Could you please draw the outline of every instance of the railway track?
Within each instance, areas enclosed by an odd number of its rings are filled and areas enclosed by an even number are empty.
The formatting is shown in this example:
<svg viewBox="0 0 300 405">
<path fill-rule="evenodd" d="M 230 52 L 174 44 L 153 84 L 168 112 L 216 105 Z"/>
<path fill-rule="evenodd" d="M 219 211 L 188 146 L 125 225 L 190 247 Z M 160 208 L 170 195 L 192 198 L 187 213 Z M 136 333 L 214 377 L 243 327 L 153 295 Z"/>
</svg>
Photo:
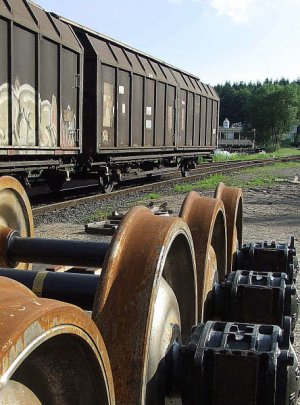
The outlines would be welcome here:
<svg viewBox="0 0 300 405">
<path fill-rule="evenodd" d="M 214 174 L 221 174 L 241 170 L 247 168 L 269 165 L 279 162 L 287 162 L 299 160 L 300 162 L 300 156 L 290 156 L 287 157 L 263 159 L 240 161 L 214 162 L 201 164 L 198 168 L 191 171 L 188 177 L 184 177 L 178 176 L 178 173 L 171 172 L 169 173 L 165 173 L 166 179 L 159 181 L 148 182 L 145 184 L 126 187 L 112 192 L 108 194 L 95 194 L 73 198 L 67 196 L 64 201 L 60 201 L 47 204 L 42 204 L 36 205 L 32 202 L 33 208 L 33 215 L 37 215 L 71 207 L 78 204 L 87 203 L 95 201 L 106 200 L 119 196 L 147 190 L 156 186 L 169 185 L 190 182 L 194 180 L 204 178 Z"/>
</svg>

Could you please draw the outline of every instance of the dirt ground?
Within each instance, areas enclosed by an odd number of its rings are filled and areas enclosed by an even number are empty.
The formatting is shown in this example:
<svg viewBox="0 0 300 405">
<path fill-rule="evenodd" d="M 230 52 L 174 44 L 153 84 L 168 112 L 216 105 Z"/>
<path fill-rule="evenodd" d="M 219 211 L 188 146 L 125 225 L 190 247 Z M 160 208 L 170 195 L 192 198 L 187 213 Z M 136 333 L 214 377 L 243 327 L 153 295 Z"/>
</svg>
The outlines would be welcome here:
<svg viewBox="0 0 300 405">
<path fill-rule="evenodd" d="M 244 227 L 243 238 L 244 242 L 257 241 L 268 241 L 289 242 L 291 235 L 295 236 L 296 246 L 300 255 L 300 184 L 296 182 L 292 182 L 297 174 L 300 176 L 300 165 L 295 168 L 281 169 L 275 174 L 282 181 L 276 181 L 274 185 L 269 187 L 257 187 L 244 190 Z M 69 223 L 53 223 L 48 224 L 44 221 L 38 225 L 35 236 L 76 239 L 99 239 L 99 237 L 85 234 L 83 223 L 77 224 L 72 221 Z M 178 213 L 185 194 L 177 194 L 175 195 L 163 195 L 158 199 L 154 201 L 155 205 L 167 202 L 169 208 Z M 300 327 L 299 322 L 295 334 L 295 342 L 294 346 L 299 359 L 300 359 Z M 200 194 L 212 196 L 213 190 L 203 192 L 199 190 Z M 300 275 L 298 278 L 298 290 L 300 285 Z M 133 205 L 131 200 L 129 204 L 129 206 Z M 143 201 L 146 203 L 150 201 Z"/>
</svg>

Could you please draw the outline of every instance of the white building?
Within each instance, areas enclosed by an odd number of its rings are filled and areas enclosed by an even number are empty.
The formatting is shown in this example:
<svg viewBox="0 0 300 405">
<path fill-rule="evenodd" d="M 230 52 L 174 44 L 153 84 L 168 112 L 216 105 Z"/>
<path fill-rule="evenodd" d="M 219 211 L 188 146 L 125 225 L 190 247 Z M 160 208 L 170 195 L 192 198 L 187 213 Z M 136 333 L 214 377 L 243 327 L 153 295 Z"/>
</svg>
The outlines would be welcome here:
<svg viewBox="0 0 300 405">
<path fill-rule="evenodd" d="M 223 126 L 219 126 L 218 142 L 218 146 L 222 148 L 247 148 L 254 147 L 254 141 L 247 138 L 248 133 L 243 132 L 242 123 L 235 123 L 230 126 L 230 122 L 227 117 L 223 122 Z"/>
</svg>

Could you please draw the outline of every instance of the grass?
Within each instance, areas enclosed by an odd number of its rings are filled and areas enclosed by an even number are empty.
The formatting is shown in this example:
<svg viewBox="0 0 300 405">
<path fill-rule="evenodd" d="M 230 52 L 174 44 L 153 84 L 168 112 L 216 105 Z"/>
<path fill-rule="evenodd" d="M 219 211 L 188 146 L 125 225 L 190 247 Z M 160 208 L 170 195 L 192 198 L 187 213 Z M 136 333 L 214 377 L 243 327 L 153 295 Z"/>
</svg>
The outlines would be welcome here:
<svg viewBox="0 0 300 405">
<path fill-rule="evenodd" d="M 143 200 L 155 200 L 160 198 L 162 196 L 158 193 L 150 193 L 146 194 L 143 198 Z"/>
<path fill-rule="evenodd" d="M 217 155 L 213 156 L 213 160 L 216 161 L 237 160 L 249 160 L 264 159 L 272 157 L 284 157 L 296 155 L 300 155 L 300 149 L 290 148 L 282 148 L 278 150 L 271 153 L 259 154 L 248 155 L 246 154 L 235 154 L 227 156 Z"/>
<path fill-rule="evenodd" d="M 107 220 L 108 216 L 111 214 L 112 210 L 112 208 L 108 207 L 107 209 L 103 210 L 96 210 L 95 213 L 92 214 L 88 216 L 83 219 L 83 222 L 87 223 L 90 222 L 98 222 Z"/>
<path fill-rule="evenodd" d="M 270 166 L 260 167 L 245 169 L 235 173 L 226 175 L 222 174 L 214 174 L 202 180 L 188 184 L 176 185 L 174 188 L 174 192 L 179 193 L 185 193 L 194 190 L 203 189 L 201 190 L 209 189 L 213 189 L 217 186 L 219 182 L 223 182 L 228 186 L 233 186 L 245 188 L 260 187 L 269 187 L 273 185 L 278 177 L 275 174 L 275 170 L 278 174 L 278 170 L 293 168 L 300 168 L 300 163 L 296 162 L 280 162 Z"/>
</svg>

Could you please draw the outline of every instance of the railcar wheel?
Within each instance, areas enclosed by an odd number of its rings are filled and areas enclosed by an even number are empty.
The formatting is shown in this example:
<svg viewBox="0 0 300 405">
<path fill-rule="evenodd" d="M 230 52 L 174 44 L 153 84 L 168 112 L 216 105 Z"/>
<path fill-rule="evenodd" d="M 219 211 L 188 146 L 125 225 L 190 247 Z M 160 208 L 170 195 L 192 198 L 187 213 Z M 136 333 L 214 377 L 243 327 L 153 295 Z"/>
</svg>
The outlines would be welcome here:
<svg viewBox="0 0 300 405">
<path fill-rule="evenodd" d="M 52 192 L 57 193 L 61 191 L 65 182 L 65 179 L 55 178 L 51 178 L 50 180 L 49 178 L 47 182 L 48 186 Z"/>
<path fill-rule="evenodd" d="M 87 314 L 75 306 L 53 300 L 41 299 L 25 287 L 14 281 L 1 277 L 0 284 L 0 336 L 0 405 L 13 405 L 23 404 L 38 405 L 75 405 L 95 404 L 115 405 L 112 375 L 109 361 L 104 343 L 98 330 Z"/>
<path fill-rule="evenodd" d="M 114 185 L 114 183 L 109 175 L 101 175 L 98 180 L 99 188 L 102 193 L 108 193 L 112 192 Z"/>
<path fill-rule="evenodd" d="M 195 253 L 197 273 L 197 278 L 199 321 L 203 320 L 205 309 L 205 302 L 216 281 L 222 281 L 226 273 L 226 225 L 225 212 L 223 204 L 220 200 L 204 197 L 195 192 L 190 192 L 186 197 L 184 201 L 179 216 L 189 225 L 193 239 L 195 249 Z"/>
<path fill-rule="evenodd" d="M 51 191 L 57 193 L 61 191 L 65 183 L 65 182 L 69 180 L 69 176 L 68 172 L 56 170 L 48 169 L 43 172 L 43 175 Z"/>
<path fill-rule="evenodd" d="M 4 176 L 0 178 L 0 245 L 1 243 L 1 226 L 13 229 L 19 232 L 21 237 L 34 237 L 34 229 L 32 212 L 29 200 L 25 190 L 19 182 L 13 177 Z M 20 263 L 17 268 L 23 270 L 31 269 L 31 264 Z M 0 263 L 1 267 L 6 267 L 4 263 Z"/>
<path fill-rule="evenodd" d="M 181 339 L 185 342 L 190 333 L 190 329 L 197 320 L 197 305 L 196 276 L 192 237 L 186 224 L 179 218 L 154 216 L 146 207 L 135 207 L 127 213 L 114 236 L 104 263 L 98 288 L 95 299 L 92 318 L 101 330 L 106 344 L 111 362 L 116 391 L 116 403 L 147 405 L 166 404 L 171 403 L 165 396 L 160 371 L 165 354 L 174 341 Z"/>
<path fill-rule="evenodd" d="M 181 172 L 181 176 L 183 177 L 187 177 L 189 176 L 189 172 L 188 167 L 183 165 L 183 166 L 180 167 Z"/>
<path fill-rule="evenodd" d="M 243 217 L 243 204 L 242 189 L 235 187 L 227 187 L 221 182 L 216 188 L 214 197 L 222 200 L 225 207 L 226 220 L 227 224 L 227 273 L 233 271 L 233 267 L 235 259 L 236 252 L 242 245 Z"/>
</svg>

